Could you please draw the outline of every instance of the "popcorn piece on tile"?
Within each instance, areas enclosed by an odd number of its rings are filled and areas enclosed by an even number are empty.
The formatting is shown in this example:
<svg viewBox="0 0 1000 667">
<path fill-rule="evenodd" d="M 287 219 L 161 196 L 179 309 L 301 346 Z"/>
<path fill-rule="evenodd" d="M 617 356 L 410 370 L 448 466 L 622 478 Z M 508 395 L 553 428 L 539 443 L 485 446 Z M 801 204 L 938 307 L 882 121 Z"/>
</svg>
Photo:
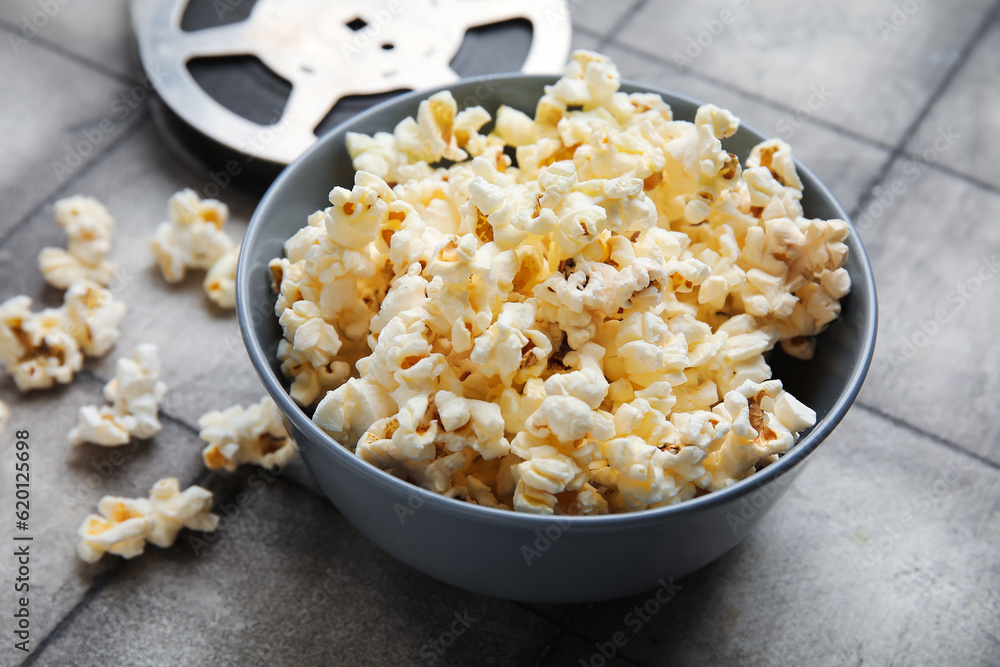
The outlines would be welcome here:
<svg viewBox="0 0 1000 667">
<path fill-rule="evenodd" d="M 182 528 L 208 532 L 217 529 L 219 516 L 211 513 L 212 493 L 198 486 L 192 486 L 181 493 L 179 481 L 175 478 L 166 478 L 157 482 L 149 492 L 149 499 L 133 499 L 109 496 L 103 497 L 98 504 L 99 515 L 89 515 L 78 530 L 80 539 L 77 549 L 79 557 L 89 563 L 94 563 L 105 553 L 111 553 L 129 559 L 142 554 L 147 542 L 163 548 L 171 546 Z"/>
<path fill-rule="evenodd" d="M 147 540 L 151 544 L 164 548 L 171 546 L 182 528 L 208 532 L 215 530 L 219 522 L 219 516 L 210 512 L 213 498 L 213 494 L 200 486 L 192 486 L 182 492 L 177 478 L 165 478 L 155 484 L 149 494 L 150 516 L 153 522 Z"/>
<path fill-rule="evenodd" d="M 51 387 L 54 383 L 68 384 L 82 367 L 83 356 L 76 338 L 65 330 L 65 320 L 62 309 L 48 309 L 35 314 L 31 309 L 32 301 L 28 296 L 16 296 L 0 304 L 0 361 L 22 392 Z"/>
<path fill-rule="evenodd" d="M 126 312 L 125 303 L 116 300 L 110 291 L 94 283 L 81 281 L 70 285 L 64 296 L 63 310 L 66 330 L 73 335 L 85 356 L 102 357 L 115 345 L 120 334 L 118 327 Z"/>
<path fill-rule="evenodd" d="M 148 500 L 106 496 L 98 502 L 98 515 L 88 515 L 78 530 L 79 541 L 77 547 L 78 556 L 87 563 L 95 563 L 107 552 L 130 559 L 143 553 L 146 541 L 152 530 L 154 521 L 151 516 L 151 507 Z"/>
<path fill-rule="evenodd" d="M 86 442 L 107 446 L 115 446 L 129 443 L 132 437 L 150 439 L 163 429 L 158 417 L 159 405 L 168 389 L 160 379 L 160 364 L 156 347 L 151 344 L 141 344 L 134 350 L 131 358 L 123 357 L 118 360 L 115 377 L 104 386 L 104 397 L 113 404 L 109 407 L 84 406 L 79 409 L 77 426 L 70 431 L 68 439 L 75 444 Z"/>
<path fill-rule="evenodd" d="M 240 464 L 249 463 L 271 469 L 285 465 L 297 454 L 297 447 L 282 425 L 279 411 L 275 403 L 267 396 L 258 403 L 245 408 L 238 405 L 222 411 L 212 411 L 199 418 L 200 436 L 207 444 L 202 453 L 205 464 L 209 469 L 224 468 L 233 472 Z"/>
<path fill-rule="evenodd" d="M 68 435 L 69 440 L 74 444 L 90 443 L 105 446 L 118 446 L 128 444 L 131 440 L 130 430 L 132 423 L 128 415 L 118 414 L 112 407 L 87 405 L 79 407 L 78 414 L 78 423 L 70 431 Z"/>
<path fill-rule="evenodd" d="M 235 286 L 239 249 L 233 248 L 221 256 L 211 267 L 206 274 L 203 284 L 203 288 L 210 299 L 220 308 L 229 309 L 235 308 L 236 303 L 235 292 Z"/>
<path fill-rule="evenodd" d="M 163 429 L 158 419 L 159 405 L 166 393 L 167 387 L 160 377 L 161 367 L 156 346 L 152 344 L 140 344 L 135 349 L 131 358 L 118 359 L 115 376 L 104 388 L 104 395 L 110 401 L 117 412 L 131 416 L 135 423 L 131 431 L 134 436 L 145 439 L 157 434 Z"/>
<path fill-rule="evenodd" d="M 150 246 L 166 281 L 172 283 L 181 282 L 189 269 L 209 269 L 224 255 L 234 249 L 235 243 L 222 229 L 229 216 L 228 206 L 216 200 L 201 200 L 193 190 L 185 189 L 173 195 L 168 202 L 169 221 L 161 223 L 156 230 Z"/>
<path fill-rule="evenodd" d="M 65 289 L 75 282 L 87 280 L 106 287 L 111 281 L 115 272 L 114 264 L 106 260 L 111 248 L 111 237 L 114 221 L 104 206 L 97 199 L 77 195 L 56 201 L 54 207 L 55 221 L 65 229 L 68 237 L 67 249 L 45 247 L 38 256 L 39 269 L 48 283 L 59 289 Z"/>
</svg>

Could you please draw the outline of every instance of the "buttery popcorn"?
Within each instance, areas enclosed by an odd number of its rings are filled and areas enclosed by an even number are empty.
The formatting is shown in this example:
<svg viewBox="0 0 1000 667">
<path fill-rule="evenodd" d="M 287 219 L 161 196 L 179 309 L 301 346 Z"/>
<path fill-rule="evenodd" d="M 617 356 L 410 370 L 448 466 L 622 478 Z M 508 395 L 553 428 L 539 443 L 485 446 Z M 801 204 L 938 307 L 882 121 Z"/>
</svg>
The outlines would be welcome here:
<svg viewBox="0 0 1000 667">
<path fill-rule="evenodd" d="M 167 282 L 176 283 L 183 280 L 188 269 L 202 269 L 208 271 L 202 286 L 209 298 L 221 308 L 235 308 L 235 279 L 238 251 L 238 246 L 222 229 L 229 217 L 229 209 L 224 203 L 211 199 L 202 200 L 192 189 L 185 189 L 172 195 L 168 203 L 168 221 L 159 224 L 150 243 L 150 247 Z"/>
<path fill-rule="evenodd" d="M 32 298 L 25 296 L 16 296 L 0 304 L 0 361 L 22 392 L 51 387 L 54 383 L 68 384 L 82 367 L 83 356 L 99 357 L 105 355 L 114 345 L 120 334 L 118 326 L 126 311 L 125 304 L 115 300 L 111 292 L 93 282 L 82 280 L 70 285 L 64 296 L 64 304 L 59 308 L 49 308 L 36 313 L 32 311 Z"/>
<path fill-rule="evenodd" d="M 248 463 L 268 468 L 273 468 L 285 465 L 296 455 L 297 449 L 281 422 L 280 413 L 276 405 L 268 396 L 245 409 L 238 405 L 223 411 L 212 411 L 199 418 L 200 436 L 208 444 L 203 451 L 203 460 L 209 469 L 224 468 L 233 472 L 241 463 Z"/>
<path fill-rule="evenodd" d="M 171 547 L 182 527 L 205 532 L 216 530 L 220 517 L 210 512 L 213 494 L 200 486 L 192 486 L 181 493 L 179 481 L 175 478 L 167 478 L 157 482 L 150 491 L 148 500 L 106 496 L 98 502 L 98 515 L 88 515 L 78 530 L 79 541 L 77 551 L 80 558 L 89 563 L 95 563 L 107 552 L 129 559 L 142 554 L 147 542 L 163 548 Z"/>
<path fill-rule="evenodd" d="M 236 303 L 235 296 L 235 287 L 239 248 L 234 248 L 221 256 L 211 267 L 206 274 L 203 284 L 204 289 L 209 298 L 220 308 L 229 309 L 235 308 Z"/>
<path fill-rule="evenodd" d="M 142 439 L 152 438 L 163 429 L 158 417 L 159 406 L 168 388 L 160 379 L 160 365 L 156 346 L 152 344 L 141 344 L 135 349 L 131 358 L 120 358 L 117 363 L 115 377 L 104 386 L 104 396 L 113 406 L 82 406 L 78 413 L 78 423 L 69 433 L 69 440 L 75 444 L 87 442 L 105 446 L 115 446 L 128 444 L 133 436 Z"/>
<path fill-rule="evenodd" d="M 490 507 L 541 514 L 606 514 L 669 505 L 729 486 L 775 461 L 817 417 L 772 378 L 766 355 L 778 344 L 798 358 L 812 355 L 816 336 L 839 315 L 839 301 L 849 290 L 845 221 L 806 219 L 800 203 L 803 187 L 787 144 L 771 139 L 754 148 L 743 166 L 721 143 L 739 129 L 739 118 L 710 104 L 698 109 L 694 122 L 677 121 L 659 95 L 621 93 L 619 72 L 606 56 L 579 50 L 560 81 L 546 89 L 532 116 L 507 106 L 499 108 L 491 134 L 479 133 L 491 117 L 482 107 L 460 110 L 449 92 L 437 93 L 391 132 L 346 137 L 356 172 L 353 188 L 334 187 L 328 209 L 314 213 L 271 265 L 283 338 L 277 352 L 294 400 L 312 410 L 315 423 L 370 464 L 443 495 Z"/>
<path fill-rule="evenodd" d="M 66 289 L 72 284 L 84 279 L 105 287 L 110 283 L 115 273 L 115 266 L 105 259 L 111 248 L 111 237 L 114 221 L 104 206 L 97 199 L 77 195 L 56 201 L 54 207 L 54 216 L 57 223 L 66 230 L 68 241 L 67 249 L 46 247 L 39 253 L 38 266 L 46 281 L 57 289 Z"/>
</svg>

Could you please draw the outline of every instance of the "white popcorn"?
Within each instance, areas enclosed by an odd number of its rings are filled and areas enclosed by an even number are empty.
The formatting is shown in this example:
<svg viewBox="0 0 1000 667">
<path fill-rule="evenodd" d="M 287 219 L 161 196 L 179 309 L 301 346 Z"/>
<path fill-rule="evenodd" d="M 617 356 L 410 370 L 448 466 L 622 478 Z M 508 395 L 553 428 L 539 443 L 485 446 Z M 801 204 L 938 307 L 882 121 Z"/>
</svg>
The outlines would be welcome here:
<svg viewBox="0 0 1000 667">
<path fill-rule="evenodd" d="M 88 563 L 95 563 L 107 552 L 130 559 L 143 553 L 146 540 L 152 530 L 153 520 L 150 516 L 151 510 L 148 500 L 105 496 L 98 503 L 99 515 L 88 515 L 78 530 L 79 541 L 77 551 L 80 558 Z"/>
<path fill-rule="evenodd" d="M 219 516 L 210 512 L 213 497 L 212 493 L 198 486 L 193 486 L 181 492 L 179 481 L 175 478 L 166 478 L 157 482 L 150 491 L 150 505 L 153 524 L 146 541 L 162 548 L 171 546 L 182 528 L 208 532 L 215 530 L 219 522 Z"/>
<path fill-rule="evenodd" d="M 103 497 L 98 504 L 99 515 L 88 515 L 78 531 L 80 540 L 76 549 L 81 559 L 89 563 L 97 562 L 105 552 L 130 559 L 143 553 L 146 542 L 165 548 L 173 544 L 180 530 L 185 527 L 200 531 L 214 531 L 218 525 L 219 516 L 211 513 L 212 493 L 195 485 L 181 492 L 177 478 L 167 478 L 157 482 L 151 490 L 149 499 L 133 499 L 109 496 Z"/>
<path fill-rule="evenodd" d="M 240 464 L 249 463 L 271 469 L 286 465 L 297 453 L 297 447 L 288 435 L 281 421 L 280 413 L 275 403 L 268 396 L 245 409 L 238 405 L 222 411 L 212 411 L 199 418 L 200 438 L 208 443 L 202 452 L 205 465 L 210 469 L 224 468 L 233 472 Z"/>
<path fill-rule="evenodd" d="M 78 424 L 69 432 L 69 440 L 75 444 L 86 442 L 106 446 L 116 446 L 130 443 L 132 436 L 142 439 L 152 438 L 163 429 L 158 417 L 159 405 L 166 393 L 166 385 L 160 379 L 160 365 L 156 345 L 142 344 L 135 349 L 131 358 L 120 358 L 117 363 L 115 377 L 104 386 L 104 397 L 112 403 L 112 407 L 82 406 L 78 414 Z"/>
<path fill-rule="evenodd" d="M 739 129 L 739 118 L 711 104 L 698 108 L 693 122 L 678 121 L 658 95 L 621 93 L 619 73 L 607 56 L 581 50 L 535 107 L 534 116 L 502 105 L 487 136 L 490 115 L 480 106 L 461 110 L 448 92 L 423 101 L 416 116 L 372 136 L 349 134 L 345 140 L 356 171 L 353 188 L 333 188 L 328 209 L 316 212 L 285 244 L 285 256 L 270 262 L 283 338 L 276 351 L 296 402 L 313 410 L 313 422 L 363 460 L 399 478 L 452 498 L 500 509 L 546 514 L 605 514 L 669 505 L 735 483 L 780 457 L 818 417 L 773 381 L 766 357 L 776 344 L 803 358 L 813 353 L 814 338 L 839 315 L 839 301 L 851 288 L 845 268 L 847 223 L 803 218 L 802 187 L 789 146 L 777 139 L 755 146 L 744 166 L 722 143 Z"/>
<path fill-rule="evenodd" d="M 206 274 L 203 284 L 203 288 L 210 299 L 218 306 L 225 309 L 235 308 L 236 303 L 235 292 L 235 287 L 239 248 L 233 248 L 221 256 L 211 267 Z"/>
<path fill-rule="evenodd" d="M 87 356 L 96 357 L 104 356 L 114 346 L 120 334 L 118 327 L 126 311 L 126 304 L 115 300 L 111 292 L 93 283 L 82 281 L 71 285 L 64 295 L 63 316 L 67 331 L 72 334 L 78 343 L 82 352 Z"/>
<path fill-rule="evenodd" d="M 75 282 L 86 280 L 106 287 L 111 281 L 115 272 L 115 266 L 105 259 L 111 248 L 111 235 L 114 222 L 105 207 L 96 199 L 78 195 L 56 201 L 54 207 L 55 221 L 65 229 L 68 237 L 68 249 L 46 247 L 42 250 L 38 258 L 39 269 L 48 283 L 59 289 L 65 289 Z"/>
<path fill-rule="evenodd" d="M 119 415 L 112 407 L 87 405 L 80 407 L 78 413 L 78 423 L 70 431 L 68 435 L 69 440 L 74 444 L 91 443 L 106 446 L 119 446 L 131 442 L 130 423 L 127 415 Z"/>
<path fill-rule="evenodd" d="M 83 358 L 77 338 L 66 330 L 66 319 L 63 309 L 47 309 L 36 314 L 31 311 L 32 300 L 26 296 L 16 296 L 0 305 L 0 361 L 22 392 L 51 387 L 54 383 L 67 384 L 73 380 L 74 374 L 82 368 Z"/>
<path fill-rule="evenodd" d="M 181 282 L 189 268 L 209 270 L 223 256 L 234 249 L 235 243 L 222 229 L 229 216 L 228 206 L 216 200 L 201 200 L 193 190 L 186 189 L 172 195 L 168 203 L 169 221 L 159 224 L 150 243 L 150 247 L 160 267 L 164 279 L 171 283 Z"/>
</svg>

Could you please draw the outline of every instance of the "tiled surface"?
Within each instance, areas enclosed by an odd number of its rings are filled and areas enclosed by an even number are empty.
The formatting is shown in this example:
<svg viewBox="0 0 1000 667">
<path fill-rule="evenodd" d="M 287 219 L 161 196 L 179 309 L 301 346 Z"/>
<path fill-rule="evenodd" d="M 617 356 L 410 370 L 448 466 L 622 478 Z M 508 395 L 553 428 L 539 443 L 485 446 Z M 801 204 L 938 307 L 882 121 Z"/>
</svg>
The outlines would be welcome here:
<svg viewBox="0 0 1000 667">
<path fill-rule="evenodd" d="M 980 47 L 972 54 L 968 63 L 945 91 L 907 147 L 913 154 L 939 159 L 939 163 L 1000 190 L 1000 146 L 989 138 L 1000 135 L 1000 88 L 996 84 L 997 64 L 1000 60 L 1000 21 L 994 21 Z M 948 141 L 943 137 L 952 134 L 957 135 L 954 140 L 954 150 L 939 151 Z"/>
<path fill-rule="evenodd" d="M 695 3 L 649 2 L 625 28 L 622 41 L 675 63 L 675 57 L 692 70 L 795 108 L 808 104 L 817 89 L 829 90 L 829 100 L 817 105 L 816 116 L 885 143 L 895 144 L 956 59 L 992 4 L 992 0 L 971 0 L 962 3 L 961 11 L 946 3 L 909 3 L 915 10 L 896 19 L 901 26 L 894 32 L 893 7 L 903 4 L 890 0 L 849 0 L 833 3 L 806 3 L 793 0 L 715 0 Z"/>
<path fill-rule="evenodd" d="M 164 423 L 164 430 L 152 439 L 117 448 L 70 444 L 66 435 L 76 422 L 76 409 L 87 404 L 105 405 L 100 382 L 81 378 L 71 386 L 50 393 L 32 395 L 26 400 L 18 399 L 13 383 L 5 375 L 0 382 L 0 399 L 15 407 L 10 430 L 0 440 L 0 455 L 6 475 L 0 493 L 4 508 L 14 509 L 14 488 L 8 482 L 15 460 L 13 430 L 29 430 L 31 499 L 29 528 L 31 559 L 30 604 L 33 637 L 42 638 L 80 601 L 93 582 L 93 578 L 115 564 L 111 558 L 89 566 L 78 559 L 75 549 L 76 531 L 86 515 L 96 511 L 96 502 L 104 495 L 144 496 L 153 483 L 162 477 L 177 476 L 186 486 L 204 469 L 199 459 L 199 438 L 171 420 Z M 13 520 L 0 522 L 0 538 L 4 546 L 0 567 L 6 585 L 0 587 L 0 606 L 12 612 L 16 598 L 12 581 L 18 564 L 14 562 L 12 544 Z M 11 664 L 12 651 L 6 643 L 0 651 L 0 664 Z"/>
<path fill-rule="evenodd" d="M 641 0 L 618 0 L 610 2 L 606 0 L 568 0 L 567 5 L 574 27 L 583 29 L 598 34 L 604 35 L 633 11 Z"/>
<path fill-rule="evenodd" d="M 116 143 L 144 113 L 143 104 L 131 109 L 125 102 L 133 100 L 127 86 L 51 51 L 35 41 L 20 44 L 16 53 L 0 29 L 0 83 L 2 110 L 0 114 L 0 134 L 3 138 L 3 150 L 0 154 L 0 238 L 20 222 L 25 215 L 78 175 Z"/>
<path fill-rule="evenodd" d="M 194 425 L 204 410 L 257 399 L 262 393 L 237 338 L 236 318 L 210 306 L 196 277 L 177 287 L 163 283 L 145 246 L 171 191 L 208 182 L 169 151 L 138 104 L 87 162 L 61 184 L 51 168 L 70 141 L 105 118 L 135 75 L 126 60 L 128 37 L 124 1 L 96 5 L 70 1 L 18 55 L 6 41 L 0 49 L 3 149 L 0 159 L 0 300 L 22 292 L 47 305 L 60 298 L 38 276 L 33 259 L 43 245 L 62 242 L 50 212 L 54 199 L 77 191 L 102 198 L 118 221 L 113 259 L 125 270 L 116 293 L 130 305 L 121 344 L 106 360 L 92 360 L 74 386 L 20 399 L 8 378 L 0 378 L 0 397 L 14 406 L 13 427 L 32 429 L 35 553 L 32 606 L 33 664 L 367 664 L 380 665 L 997 664 L 1000 660 L 1000 532 L 997 527 L 1000 459 L 994 415 L 1000 389 L 996 375 L 997 283 L 992 275 L 973 283 L 981 261 L 1000 249 L 998 177 L 995 155 L 998 28 L 980 29 L 994 2 L 970 1 L 957 10 L 939 3 L 895 3 L 920 8 L 883 39 L 878 20 L 892 21 L 892 1 L 804 4 L 781 0 L 692 3 L 641 0 L 619 3 L 570 0 L 575 47 L 596 48 L 604 42 L 625 76 L 725 106 L 765 133 L 783 137 L 857 217 L 876 270 L 882 314 L 879 349 L 861 400 L 756 533 L 730 554 L 680 582 L 678 594 L 639 624 L 633 610 L 652 596 L 579 607 L 528 606 L 475 596 L 439 584 L 395 562 L 357 533 L 319 493 L 300 462 L 275 481 L 251 487 L 253 470 L 205 475 Z M 140 559 L 85 566 L 73 556 L 75 528 L 103 493 L 141 494 L 156 478 L 203 479 L 228 522 L 209 544 L 186 532 L 172 550 L 152 549 Z M 144 340 L 160 345 L 169 389 L 165 432 L 110 467 L 111 451 L 97 447 L 72 448 L 64 439 L 78 405 L 96 401 L 117 357 Z M 691 63 L 679 68 L 670 57 L 727 9 L 734 18 Z M 928 168 L 908 163 L 951 124 L 959 137 Z M 241 236 L 255 201 L 229 188 L 221 195 L 234 211 L 229 233 Z M 10 32 L 37 1 L 19 0 L 0 6 L 0 32 Z M 12 608 L 10 556 L 0 556 L 0 614 Z M 948 320 L 935 335 L 917 335 L 940 308 Z M 25 658 L 3 643 L 0 665 L 18 664 Z M 456 613 L 470 617 L 468 630 L 448 638 Z M 2 461 L 12 461 L 10 431 L 0 441 Z M 907 338 L 916 348 L 901 364 L 895 360 Z M 11 488 L 0 485 L 3 507 L 9 507 Z M 961 284 L 971 291 L 967 299 L 950 296 Z M 1 523 L 0 540 L 8 545 L 11 527 Z M 906 150 L 881 177 L 890 154 Z M 824 84 L 830 99 L 809 101 Z"/>
<path fill-rule="evenodd" d="M 880 218 L 866 216 L 879 211 L 878 200 L 865 210 L 863 238 L 870 253 L 881 297 L 880 330 L 876 358 L 860 399 L 943 438 L 1000 463 L 1000 425 L 991 417 L 1000 391 L 1000 352 L 995 343 L 995 332 L 1000 325 L 1000 226 L 992 222 L 1000 218 L 1000 196 L 947 174 L 904 160 L 888 174 L 883 199 L 892 196 L 891 184 L 903 184 L 908 189 L 898 202 L 891 203 Z M 920 238 L 920 243 L 902 243 L 904 238 Z"/>
<path fill-rule="evenodd" d="M 134 57 L 129 22 L 128 0 L 103 0 L 97 3 L 72 0 L 56 0 L 52 2 L 40 2 L 36 0 L 5 0 L 0 6 L 0 21 L 4 22 L 3 29 L 18 38 L 30 41 L 38 40 L 61 48 L 71 55 L 86 59 L 128 80 L 136 80 L 140 78 Z M 6 46 L 21 43 L 8 37 Z"/>
<path fill-rule="evenodd" d="M 359 535 L 328 503 L 278 482 L 265 488 L 220 534 L 216 544 L 205 549 L 190 544 L 164 552 L 151 553 L 134 562 L 93 602 L 87 614 L 67 628 L 52 644 L 43 659 L 52 664 L 68 664 L 83 653 L 97 664 L 281 664 L 408 665 L 412 664 L 501 665 L 530 664 L 556 636 L 558 628 L 508 602 L 476 596 L 437 583 L 393 560 Z"/>
</svg>

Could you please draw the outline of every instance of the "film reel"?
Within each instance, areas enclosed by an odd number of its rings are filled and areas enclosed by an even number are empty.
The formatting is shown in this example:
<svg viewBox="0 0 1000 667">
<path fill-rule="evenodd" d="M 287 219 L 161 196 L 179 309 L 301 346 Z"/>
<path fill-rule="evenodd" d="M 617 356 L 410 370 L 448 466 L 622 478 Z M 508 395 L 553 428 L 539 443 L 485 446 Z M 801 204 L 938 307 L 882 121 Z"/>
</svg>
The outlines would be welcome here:
<svg viewBox="0 0 1000 667">
<path fill-rule="evenodd" d="M 339 101 L 361 96 L 420 89 L 456 81 L 459 77 L 451 65 L 471 29 L 516 19 L 531 21 L 531 42 L 521 70 L 527 73 L 554 73 L 562 68 L 570 51 L 571 29 L 565 0 L 383 0 L 378 2 L 335 0 L 212 0 L 216 13 L 232 12 L 235 16 L 251 5 L 245 19 L 198 30 L 186 30 L 182 26 L 190 0 L 132 0 L 132 18 L 140 59 L 148 77 L 172 115 L 166 125 L 184 143 L 201 134 L 226 149 L 281 167 L 294 159 L 317 140 L 317 132 Z M 270 120 L 251 119 L 223 105 L 198 83 L 189 66 L 193 61 L 233 56 L 254 56 L 291 88 L 281 109 L 274 108 Z M 488 61 L 489 54 L 477 54 Z"/>
</svg>

